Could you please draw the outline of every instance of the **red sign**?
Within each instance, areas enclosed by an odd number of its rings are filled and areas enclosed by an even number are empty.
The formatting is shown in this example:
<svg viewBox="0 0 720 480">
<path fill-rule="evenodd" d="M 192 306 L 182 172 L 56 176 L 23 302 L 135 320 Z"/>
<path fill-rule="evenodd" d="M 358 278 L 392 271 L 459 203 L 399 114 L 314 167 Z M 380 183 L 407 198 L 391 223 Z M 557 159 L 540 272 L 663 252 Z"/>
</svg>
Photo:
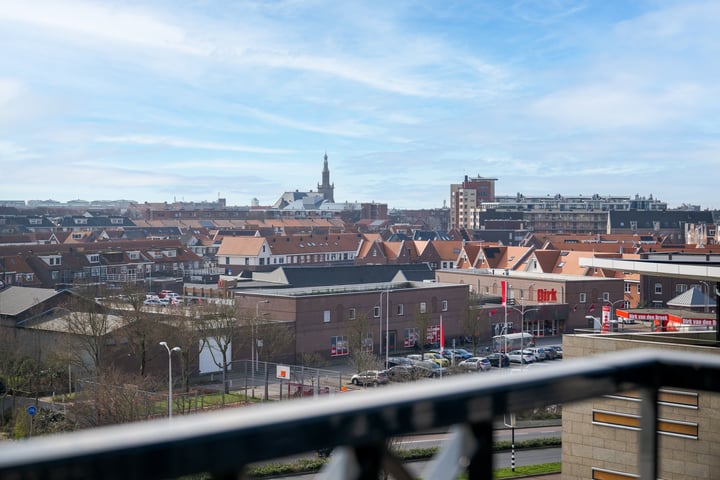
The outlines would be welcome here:
<svg viewBox="0 0 720 480">
<path fill-rule="evenodd" d="M 557 302 L 557 293 L 555 289 L 549 289 L 551 290 L 543 289 L 537 289 L 537 300 L 540 302 Z"/>
</svg>

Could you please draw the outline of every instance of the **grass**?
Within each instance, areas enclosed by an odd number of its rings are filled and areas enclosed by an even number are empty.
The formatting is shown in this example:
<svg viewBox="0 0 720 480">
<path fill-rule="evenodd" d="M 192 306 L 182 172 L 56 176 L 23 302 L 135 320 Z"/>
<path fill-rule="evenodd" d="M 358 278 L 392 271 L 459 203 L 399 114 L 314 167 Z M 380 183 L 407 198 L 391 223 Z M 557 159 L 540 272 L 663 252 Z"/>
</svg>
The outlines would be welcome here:
<svg viewBox="0 0 720 480">
<path fill-rule="evenodd" d="M 497 479 L 513 478 L 527 476 L 539 475 L 555 473 L 561 473 L 561 462 L 553 462 L 545 464 L 525 466 L 515 466 L 515 472 L 513 472 L 511 467 L 504 467 L 495 469 L 493 477 Z"/>
<path fill-rule="evenodd" d="M 246 473 L 249 478 L 260 478 L 291 474 L 310 473 L 318 471 L 328 460 L 323 458 L 316 459 L 303 459 L 287 464 L 269 464 L 248 468 Z M 498 479 L 511 478 L 561 472 L 561 464 L 558 462 L 526 466 L 515 466 L 515 473 L 510 466 L 494 469 L 494 478 Z M 424 448 L 421 449 L 396 450 L 395 454 L 401 459 L 407 461 L 428 459 L 433 457 L 437 452 L 438 448 Z M 557 438 L 546 438 L 517 442 L 515 446 L 516 450 L 557 446 L 561 446 L 561 440 Z M 501 451 L 510 449 L 510 442 L 495 442 L 493 451 Z M 459 478 L 467 478 L 465 475 Z"/>
</svg>

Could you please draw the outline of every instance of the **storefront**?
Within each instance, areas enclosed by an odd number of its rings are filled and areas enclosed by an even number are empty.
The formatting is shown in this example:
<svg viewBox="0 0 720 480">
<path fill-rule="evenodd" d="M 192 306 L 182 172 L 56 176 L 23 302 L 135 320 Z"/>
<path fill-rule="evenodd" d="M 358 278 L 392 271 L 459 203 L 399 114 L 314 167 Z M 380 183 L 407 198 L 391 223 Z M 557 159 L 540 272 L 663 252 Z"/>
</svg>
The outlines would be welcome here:
<svg viewBox="0 0 720 480">
<path fill-rule="evenodd" d="M 646 309 L 625 310 L 617 309 L 616 312 L 617 317 L 625 323 L 650 322 L 653 331 L 666 331 L 670 332 L 683 331 L 714 330 L 717 324 L 715 314 L 697 312 L 686 310 Z"/>
</svg>

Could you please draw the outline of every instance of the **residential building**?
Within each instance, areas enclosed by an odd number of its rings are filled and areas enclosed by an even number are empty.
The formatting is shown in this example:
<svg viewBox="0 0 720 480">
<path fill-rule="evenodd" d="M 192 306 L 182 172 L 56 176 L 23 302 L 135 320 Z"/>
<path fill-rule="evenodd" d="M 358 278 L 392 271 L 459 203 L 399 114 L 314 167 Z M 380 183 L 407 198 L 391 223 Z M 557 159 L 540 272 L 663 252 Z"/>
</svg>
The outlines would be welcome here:
<svg viewBox="0 0 720 480">
<path fill-rule="evenodd" d="M 478 222 L 477 224 L 476 212 L 482 204 L 495 202 L 495 186 L 496 178 L 487 178 L 478 176 L 471 178 L 466 175 L 463 182 L 459 184 L 451 184 L 450 189 L 450 218 L 449 229 L 459 228 L 480 229 Z"/>
<path fill-rule="evenodd" d="M 259 236 L 249 237 L 224 237 L 217 251 L 217 263 L 219 267 L 225 269 L 226 275 L 237 275 L 244 271 L 269 270 L 281 265 L 330 265 L 353 264 L 362 238 L 359 234 L 336 234 L 318 235 L 310 233 L 301 235 L 275 235 L 264 237 Z"/>
</svg>

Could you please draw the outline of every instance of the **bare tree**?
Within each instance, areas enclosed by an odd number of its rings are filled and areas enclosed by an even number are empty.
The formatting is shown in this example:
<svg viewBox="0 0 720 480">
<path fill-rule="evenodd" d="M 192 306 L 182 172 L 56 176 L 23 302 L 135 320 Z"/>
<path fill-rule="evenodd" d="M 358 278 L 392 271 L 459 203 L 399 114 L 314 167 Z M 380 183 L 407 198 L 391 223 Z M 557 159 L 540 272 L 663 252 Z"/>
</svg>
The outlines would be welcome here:
<svg viewBox="0 0 720 480">
<path fill-rule="evenodd" d="M 477 355 L 479 340 L 481 335 L 482 325 L 488 323 L 489 319 L 491 315 L 490 311 L 474 308 L 469 302 L 465 308 L 463 316 L 461 320 L 463 331 L 467 337 L 470 337 L 472 344 L 473 355 Z"/>
<path fill-rule="evenodd" d="M 117 371 L 111 366 L 103 369 L 102 376 L 97 379 L 85 381 L 83 387 L 78 393 L 70 409 L 80 428 L 87 428 L 104 425 L 133 422 L 142 420 L 165 413 L 164 407 L 158 407 L 156 395 L 150 392 L 156 391 L 160 387 L 153 380 L 135 375 L 131 375 Z"/>
<path fill-rule="evenodd" d="M 382 362 L 378 358 L 376 354 L 372 352 L 373 343 L 372 338 L 369 334 L 372 331 L 368 317 L 365 313 L 358 313 L 355 319 L 345 322 L 344 329 L 344 334 L 348 337 L 349 360 L 356 371 L 361 371 L 371 369 L 377 369 Z"/>
<path fill-rule="evenodd" d="M 200 354 L 200 350 L 199 345 L 204 345 L 204 340 L 202 339 L 203 325 L 201 319 L 204 311 L 202 307 L 195 305 L 184 310 L 172 320 L 172 324 L 175 328 L 172 334 L 168 334 L 169 341 L 172 345 L 181 347 L 179 354 L 181 366 L 180 373 L 184 392 L 189 392 L 190 388 L 190 381 L 191 365 L 193 365 L 198 361 Z"/>
<path fill-rule="evenodd" d="M 431 315 L 427 310 L 423 311 L 419 306 L 414 310 L 413 323 L 418 333 L 417 345 L 422 359 L 426 358 L 424 357 L 429 332 L 430 334 L 430 328 L 433 324 Z"/>
<path fill-rule="evenodd" d="M 294 340 L 294 323 L 286 322 L 279 322 L 270 320 L 258 319 L 255 328 L 255 338 L 257 342 L 258 359 L 264 361 L 272 361 L 287 355 L 288 351 Z M 256 317 L 252 317 L 254 322 Z"/>
<path fill-rule="evenodd" d="M 128 336 L 129 343 L 139 361 L 139 373 L 142 377 L 146 375 L 148 352 L 149 344 L 156 343 L 150 340 L 155 321 L 152 314 L 147 311 L 145 304 L 146 295 L 144 289 L 136 284 L 128 284 L 123 290 L 123 295 L 131 309 L 123 318 L 123 323 Z"/>
<path fill-rule="evenodd" d="M 203 350 L 207 350 L 210 354 L 214 364 L 222 370 L 223 386 L 223 404 L 225 394 L 229 393 L 229 385 L 227 378 L 229 367 L 232 361 L 231 357 L 233 340 L 238 326 L 238 313 L 235 303 L 231 300 L 227 302 L 221 300 L 208 303 L 206 308 L 201 312 L 197 323 Z"/>
<path fill-rule="evenodd" d="M 65 318 L 67 331 L 74 336 L 73 340 L 76 346 L 75 353 L 79 355 L 78 362 L 86 367 L 89 361 L 91 369 L 95 372 L 99 371 L 103 363 L 106 339 L 111 330 L 110 317 L 103 307 L 96 302 L 93 297 L 87 297 L 80 294 L 71 297 L 68 307 L 69 313 Z"/>
</svg>

